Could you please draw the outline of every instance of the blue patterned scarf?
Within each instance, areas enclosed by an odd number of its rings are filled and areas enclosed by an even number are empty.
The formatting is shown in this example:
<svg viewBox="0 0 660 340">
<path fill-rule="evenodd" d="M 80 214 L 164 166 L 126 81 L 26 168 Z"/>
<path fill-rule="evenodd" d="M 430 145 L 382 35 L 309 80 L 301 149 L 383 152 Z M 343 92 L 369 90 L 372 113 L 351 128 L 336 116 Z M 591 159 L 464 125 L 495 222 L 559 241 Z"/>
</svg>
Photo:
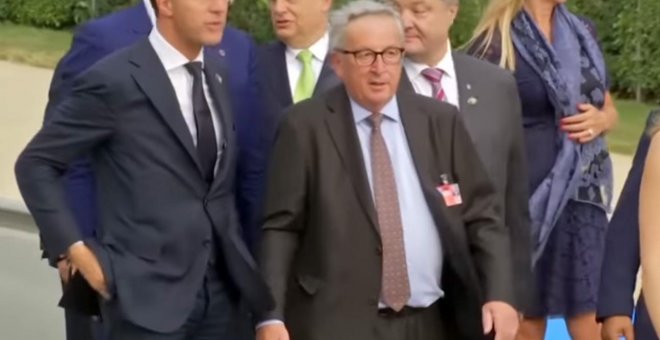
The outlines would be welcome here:
<svg viewBox="0 0 660 340">
<path fill-rule="evenodd" d="M 606 91 L 606 72 L 603 56 L 594 36 L 584 22 L 566 9 L 564 5 L 558 5 L 555 9 L 553 19 L 553 44 L 549 44 L 542 33 L 527 12 L 521 11 L 512 23 L 512 37 L 515 48 L 525 60 L 542 78 L 550 100 L 555 108 L 557 121 L 565 117 L 578 114 L 577 104 L 589 103 L 602 109 Z M 533 264 L 539 259 L 549 238 L 550 234 L 568 201 L 573 200 L 594 204 L 608 212 L 612 194 L 612 167 L 606 143 L 602 136 L 587 144 L 580 144 L 570 140 L 567 134 L 559 129 L 560 151 L 550 172 L 532 195 L 529 202 L 533 250 Z M 584 74 L 585 66 L 591 77 L 599 80 L 601 86 L 586 94 L 582 93 L 581 86 L 585 79 Z"/>
</svg>

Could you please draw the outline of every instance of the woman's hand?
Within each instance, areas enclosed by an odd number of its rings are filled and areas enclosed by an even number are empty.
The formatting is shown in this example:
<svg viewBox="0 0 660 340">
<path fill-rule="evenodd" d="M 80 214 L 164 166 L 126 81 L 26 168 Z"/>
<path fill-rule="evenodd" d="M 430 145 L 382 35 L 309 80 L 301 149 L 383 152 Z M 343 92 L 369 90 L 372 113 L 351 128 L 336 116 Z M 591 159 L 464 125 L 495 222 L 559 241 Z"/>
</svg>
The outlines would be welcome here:
<svg viewBox="0 0 660 340">
<path fill-rule="evenodd" d="M 588 143 L 598 137 L 607 130 L 608 124 L 606 114 L 602 111 L 590 104 L 581 104 L 577 106 L 580 113 L 563 119 L 561 121 L 561 129 L 569 134 L 569 138 L 580 143 Z"/>
<path fill-rule="evenodd" d="M 560 121 L 562 130 L 569 134 L 569 138 L 577 142 L 582 144 L 590 142 L 598 137 L 614 128 L 618 121 L 618 113 L 614 105 L 613 101 L 609 92 L 607 91 L 602 111 L 590 104 L 580 104 L 577 108 L 580 113 L 570 117 L 565 118 Z"/>
</svg>

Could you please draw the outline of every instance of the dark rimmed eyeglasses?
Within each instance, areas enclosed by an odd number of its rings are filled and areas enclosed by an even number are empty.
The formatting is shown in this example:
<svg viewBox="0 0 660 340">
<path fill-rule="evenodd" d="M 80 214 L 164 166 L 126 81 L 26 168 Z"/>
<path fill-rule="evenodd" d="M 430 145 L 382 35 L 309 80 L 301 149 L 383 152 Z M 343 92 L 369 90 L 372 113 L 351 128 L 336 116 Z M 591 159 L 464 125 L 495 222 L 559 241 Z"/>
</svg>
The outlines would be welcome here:
<svg viewBox="0 0 660 340">
<path fill-rule="evenodd" d="M 361 66 L 369 66 L 373 64 L 376 60 L 379 55 L 385 64 L 393 65 L 401 62 L 405 49 L 398 47 L 390 47 L 378 52 L 370 49 L 352 50 L 336 49 L 337 52 L 344 54 L 352 54 L 357 64 Z"/>
</svg>

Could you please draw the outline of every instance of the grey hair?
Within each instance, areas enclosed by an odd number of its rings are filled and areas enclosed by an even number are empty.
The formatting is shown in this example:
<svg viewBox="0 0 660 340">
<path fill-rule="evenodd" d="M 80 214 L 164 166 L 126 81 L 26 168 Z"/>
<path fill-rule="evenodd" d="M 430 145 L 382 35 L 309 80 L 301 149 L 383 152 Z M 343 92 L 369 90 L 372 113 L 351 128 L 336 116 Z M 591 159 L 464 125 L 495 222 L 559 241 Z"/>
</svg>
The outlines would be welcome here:
<svg viewBox="0 0 660 340">
<path fill-rule="evenodd" d="M 398 11 L 388 4 L 371 0 L 359 0 L 352 1 L 331 13 L 330 20 L 329 46 L 331 50 L 343 47 L 345 40 L 345 35 L 346 27 L 353 21 L 360 18 L 368 16 L 377 16 L 381 15 L 390 17 L 395 21 L 400 32 L 401 39 L 404 40 L 404 26 Z"/>
</svg>

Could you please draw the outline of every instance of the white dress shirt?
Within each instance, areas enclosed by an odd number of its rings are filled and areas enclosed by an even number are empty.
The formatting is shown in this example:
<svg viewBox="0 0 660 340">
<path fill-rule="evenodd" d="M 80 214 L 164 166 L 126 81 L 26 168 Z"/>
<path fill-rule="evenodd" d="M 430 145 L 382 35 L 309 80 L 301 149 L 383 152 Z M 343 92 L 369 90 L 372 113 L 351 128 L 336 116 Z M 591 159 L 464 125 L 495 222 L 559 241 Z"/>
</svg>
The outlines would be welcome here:
<svg viewBox="0 0 660 340">
<path fill-rule="evenodd" d="M 197 146 L 197 131 L 193 107 L 192 93 L 193 77 L 184 66 L 192 60 L 189 60 L 169 43 L 165 39 L 159 32 L 157 28 L 153 28 L 149 36 L 149 40 L 164 68 L 170 80 L 173 87 L 184 119 L 191 136 L 194 145 Z M 206 75 L 202 73 L 204 95 L 211 112 L 218 149 L 218 159 L 219 161 L 222 151 L 221 143 L 222 137 L 221 123 L 207 84 Z M 198 55 L 193 61 L 198 61 L 204 63 L 203 48 Z M 216 160 L 216 171 L 218 162 Z"/>
<path fill-rule="evenodd" d="M 410 297 L 406 304 L 411 307 L 422 308 L 429 307 L 444 295 L 441 286 L 441 280 L 443 261 L 443 255 L 440 235 L 423 192 L 419 177 L 413 161 L 405 130 L 402 123 L 396 96 L 381 110 L 383 118 L 381 125 L 381 130 L 391 162 L 396 186 L 403 230 L 404 245 L 410 290 Z M 373 197 L 373 181 L 370 140 L 372 132 L 372 125 L 368 118 L 373 114 L 351 99 L 350 102 L 367 176 Z M 378 308 L 387 308 L 386 304 L 381 300 Z"/>
<path fill-rule="evenodd" d="M 299 77 L 302 72 L 303 63 L 297 59 L 298 54 L 304 49 L 295 49 L 289 46 L 288 45 L 285 54 L 287 70 L 291 94 L 292 98 L 295 94 L 295 91 Z M 314 74 L 315 84 L 317 83 L 322 69 L 324 61 L 328 53 L 329 45 L 329 39 L 327 31 L 320 39 L 307 49 L 313 54 L 312 63 L 312 67 Z"/>
<path fill-rule="evenodd" d="M 437 65 L 432 66 L 439 69 L 444 72 L 441 82 L 442 88 L 445 93 L 448 102 L 460 109 L 458 86 L 455 68 L 451 50 L 451 43 L 448 42 L 447 52 Z M 434 97 L 431 83 L 422 75 L 422 71 L 430 66 L 418 63 L 406 58 L 404 62 L 404 68 L 408 77 L 411 82 L 416 93 L 430 97 Z"/>
</svg>

